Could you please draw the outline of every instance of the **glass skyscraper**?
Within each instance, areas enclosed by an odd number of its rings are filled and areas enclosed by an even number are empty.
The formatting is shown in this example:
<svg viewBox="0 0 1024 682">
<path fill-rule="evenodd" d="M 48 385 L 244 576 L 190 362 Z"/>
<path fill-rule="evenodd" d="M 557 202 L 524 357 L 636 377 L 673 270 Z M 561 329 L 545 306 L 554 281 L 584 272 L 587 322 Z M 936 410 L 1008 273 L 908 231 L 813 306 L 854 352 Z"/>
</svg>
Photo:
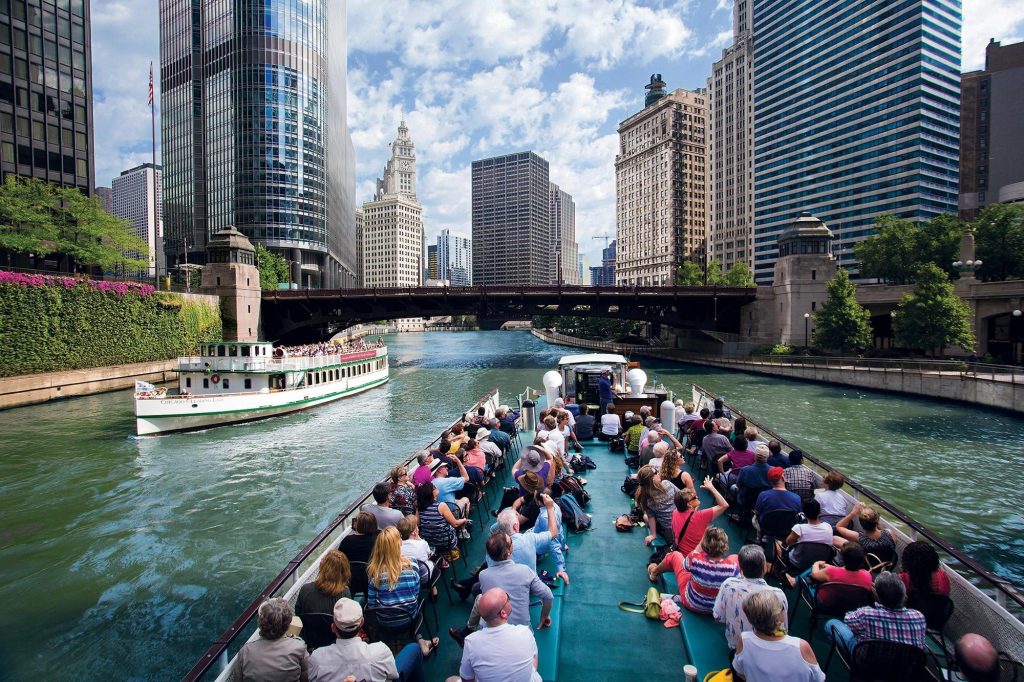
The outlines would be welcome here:
<svg viewBox="0 0 1024 682">
<path fill-rule="evenodd" d="M 874 218 L 886 213 L 916 221 L 957 210 L 961 27 L 960 0 L 755 0 L 753 8 L 754 58 L 754 109 L 755 275 L 758 283 L 770 283 L 777 252 L 776 240 L 782 229 L 806 210 L 825 222 L 836 235 L 834 247 L 842 265 L 856 267 L 852 245 L 874 233 Z"/>
<path fill-rule="evenodd" d="M 355 285 L 354 152 L 346 121 L 346 3 L 342 0 L 161 0 L 161 119 L 165 231 L 169 266 L 181 261 L 186 242 L 189 261 L 203 263 L 206 242 L 214 232 L 232 226 L 291 261 L 292 279 L 305 287 L 346 287 Z"/>
</svg>

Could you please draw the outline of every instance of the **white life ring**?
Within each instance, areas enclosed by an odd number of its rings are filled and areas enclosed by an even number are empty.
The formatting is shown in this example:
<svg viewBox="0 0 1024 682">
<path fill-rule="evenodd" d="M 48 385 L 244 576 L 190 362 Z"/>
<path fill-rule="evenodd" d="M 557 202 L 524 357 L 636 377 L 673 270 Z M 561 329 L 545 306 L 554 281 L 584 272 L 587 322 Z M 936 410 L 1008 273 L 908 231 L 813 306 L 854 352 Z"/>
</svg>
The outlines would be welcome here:
<svg viewBox="0 0 1024 682">
<path fill-rule="evenodd" d="M 219 374 L 214 374 L 215 375 L 212 375 L 210 381 L 214 384 L 218 384 L 220 380 Z"/>
</svg>

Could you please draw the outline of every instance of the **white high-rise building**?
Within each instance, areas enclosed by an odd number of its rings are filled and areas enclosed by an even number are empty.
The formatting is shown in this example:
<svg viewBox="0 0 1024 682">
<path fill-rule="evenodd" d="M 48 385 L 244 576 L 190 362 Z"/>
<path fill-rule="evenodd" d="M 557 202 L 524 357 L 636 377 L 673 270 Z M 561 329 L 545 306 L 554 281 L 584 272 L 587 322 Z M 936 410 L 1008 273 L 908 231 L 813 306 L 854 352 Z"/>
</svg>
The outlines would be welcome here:
<svg viewBox="0 0 1024 682">
<path fill-rule="evenodd" d="M 155 166 L 151 163 L 144 164 L 124 171 L 117 177 L 113 179 L 111 188 L 112 214 L 129 221 L 132 232 L 144 240 L 148 245 L 149 275 L 154 276 L 158 275 L 156 268 L 158 248 L 163 235 L 163 225 L 161 191 L 162 173 L 160 166 Z M 156 194 L 155 202 L 153 197 L 154 187 Z M 140 254 L 130 254 L 136 258 Z"/>
<path fill-rule="evenodd" d="M 578 264 L 578 245 L 575 238 L 575 204 L 571 195 L 564 191 L 556 183 L 549 183 L 551 231 L 551 251 L 550 255 L 551 271 L 554 275 L 554 283 L 576 285 L 580 283 Z"/>
<path fill-rule="evenodd" d="M 441 230 L 437 240 L 437 278 L 448 282 L 451 287 L 466 287 L 472 285 L 472 241 L 468 238 L 451 234 L 448 228 Z"/>
</svg>

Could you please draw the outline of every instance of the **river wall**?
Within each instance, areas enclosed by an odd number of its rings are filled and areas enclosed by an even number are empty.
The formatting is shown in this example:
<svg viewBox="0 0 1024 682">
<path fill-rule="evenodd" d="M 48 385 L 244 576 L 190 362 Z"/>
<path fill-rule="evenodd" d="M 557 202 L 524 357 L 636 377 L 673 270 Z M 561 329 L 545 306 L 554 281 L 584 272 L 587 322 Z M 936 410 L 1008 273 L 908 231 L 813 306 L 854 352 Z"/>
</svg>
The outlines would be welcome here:
<svg viewBox="0 0 1024 682">
<path fill-rule="evenodd" d="M 53 400 L 133 388 L 135 380 L 157 383 L 177 380 L 177 374 L 173 371 L 177 365 L 177 359 L 131 364 L 0 378 L 0 409 L 4 409 L 47 402 Z"/>
<path fill-rule="evenodd" d="M 989 374 L 969 370 L 949 371 L 921 369 L 902 365 L 888 367 L 843 360 L 836 362 L 824 357 L 818 362 L 788 362 L 784 357 L 769 362 L 756 359 L 696 354 L 663 347 L 619 344 L 581 339 L 533 328 L 532 335 L 546 342 L 617 353 L 643 356 L 775 376 L 941 399 L 1001 409 L 1024 415 L 1024 370 L 1016 374 Z"/>
</svg>

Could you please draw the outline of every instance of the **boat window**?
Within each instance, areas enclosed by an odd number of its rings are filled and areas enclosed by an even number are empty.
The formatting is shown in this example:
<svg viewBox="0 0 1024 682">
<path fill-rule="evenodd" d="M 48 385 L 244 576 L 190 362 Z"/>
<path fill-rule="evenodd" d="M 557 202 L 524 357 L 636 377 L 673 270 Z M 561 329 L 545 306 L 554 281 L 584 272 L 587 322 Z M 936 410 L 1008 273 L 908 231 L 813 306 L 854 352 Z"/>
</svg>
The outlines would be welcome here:
<svg viewBox="0 0 1024 682">
<path fill-rule="evenodd" d="M 232 357 L 237 357 L 238 355 L 238 347 L 233 345 L 228 347 L 229 356 Z"/>
<path fill-rule="evenodd" d="M 204 389 L 208 389 L 209 387 L 209 379 L 205 378 L 203 380 L 203 387 Z"/>
<path fill-rule="evenodd" d="M 306 381 L 307 385 L 311 385 L 313 381 L 312 377 L 312 373 L 307 373 L 307 379 Z"/>
<path fill-rule="evenodd" d="M 226 378 L 222 380 L 222 388 L 226 390 L 227 389 L 229 389 L 229 379 Z"/>
<path fill-rule="evenodd" d="M 191 378 L 186 378 L 185 381 L 185 387 L 187 388 L 191 388 L 192 382 Z"/>
<path fill-rule="evenodd" d="M 241 347 L 241 356 L 244 357 L 249 357 L 250 355 L 250 347 L 246 346 L 242 346 L 244 347 Z"/>
<path fill-rule="evenodd" d="M 252 381 L 250 378 L 246 378 L 245 380 L 244 378 L 244 388 L 247 389 L 251 389 L 252 387 Z"/>
<path fill-rule="evenodd" d="M 225 357 L 226 353 L 226 349 L 225 346 L 221 345 L 219 346 L 218 347 L 218 356 L 221 357 Z"/>
</svg>

